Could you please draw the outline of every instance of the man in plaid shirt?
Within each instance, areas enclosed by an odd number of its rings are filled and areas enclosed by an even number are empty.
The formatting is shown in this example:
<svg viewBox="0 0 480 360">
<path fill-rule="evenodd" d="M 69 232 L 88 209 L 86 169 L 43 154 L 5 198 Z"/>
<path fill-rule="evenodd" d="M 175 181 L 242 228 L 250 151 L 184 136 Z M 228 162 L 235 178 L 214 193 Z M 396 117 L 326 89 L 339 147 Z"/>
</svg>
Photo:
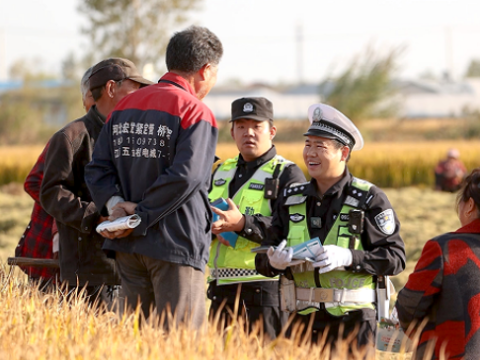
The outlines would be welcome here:
<svg viewBox="0 0 480 360">
<path fill-rule="evenodd" d="M 15 257 L 23 257 L 45 259 L 52 259 L 58 257 L 58 233 L 54 218 L 47 213 L 41 206 L 39 198 L 40 189 L 43 178 L 45 155 L 49 145 L 48 142 L 32 169 L 28 175 L 24 184 L 24 190 L 34 199 L 34 204 L 31 216 L 31 220 L 20 240 L 15 250 Z M 55 283 L 58 273 L 58 269 L 43 267 L 31 267 L 21 267 L 31 280 L 37 280 L 41 281 L 40 289 Z M 91 74 L 91 68 L 86 71 L 82 78 L 81 83 L 81 89 L 83 105 L 87 113 L 94 103 L 93 98 L 89 89 L 89 77 Z M 54 235 L 57 239 L 57 244 L 55 248 Z"/>
</svg>

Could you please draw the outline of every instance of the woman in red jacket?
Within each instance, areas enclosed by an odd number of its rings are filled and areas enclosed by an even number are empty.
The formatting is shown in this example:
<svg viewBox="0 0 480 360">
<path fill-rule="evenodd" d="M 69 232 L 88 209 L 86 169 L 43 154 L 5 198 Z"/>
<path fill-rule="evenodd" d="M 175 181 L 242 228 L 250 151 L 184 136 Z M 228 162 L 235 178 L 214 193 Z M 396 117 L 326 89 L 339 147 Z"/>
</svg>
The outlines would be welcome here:
<svg viewBox="0 0 480 360">
<path fill-rule="evenodd" d="M 432 359 L 446 358 L 451 359 L 479 359 L 480 350 L 480 281 L 480 167 L 472 171 L 465 180 L 457 198 L 457 211 L 462 227 L 455 232 L 443 234 L 427 242 L 414 271 L 410 276 L 405 286 L 398 295 L 396 307 L 401 325 L 406 330 L 413 330 L 413 335 L 419 336 L 419 341 L 415 356 L 416 359 L 423 359 L 430 354 Z M 418 325 L 426 318 L 426 325 L 422 328 Z M 435 343 L 434 349 L 429 350 L 428 343 Z M 417 335 L 416 330 L 422 332 Z"/>
</svg>

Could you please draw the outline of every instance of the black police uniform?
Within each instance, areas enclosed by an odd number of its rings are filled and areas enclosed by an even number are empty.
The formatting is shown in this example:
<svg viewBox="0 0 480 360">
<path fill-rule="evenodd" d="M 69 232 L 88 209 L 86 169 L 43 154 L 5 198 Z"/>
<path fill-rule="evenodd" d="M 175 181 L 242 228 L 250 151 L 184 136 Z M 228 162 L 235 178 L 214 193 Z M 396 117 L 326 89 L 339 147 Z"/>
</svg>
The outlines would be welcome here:
<svg viewBox="0 0 480 360">
<path fill-rule="evenodd" d="M 238 287 L 241 286 L 241 299 L 238 311 L 239 316 L 245 311 L 250 330 L 257 320 L 263 318 L 263 331 L 272 339 L 277 336 L 288 319 L 288 313 L 280 312 L 279 299 L 279 281 L 259 281 L 228 285 L 217 285 L 215 281 L 211 281 L 206 294 L 211 301 L 210 316 L 215 315 L 220 310 L 225 320 L 224 326 L 228 326 L 231 321 L 229 311 L 233 312 Z M 274 145 L 272 148 L 254 161 L 246 162 L 240 153 L 235 174 L 229 185 L 229 197 L 233 198 L 235 194 L 254 174 L 258 169 L 273 158 L 276 154 L 276 149 Z M 267 229 L 271 228 L 272 216 L 254 215 L 245 215 L 245 226 L 239 235 L 249 240 L 260 244 L 265 240 Z M 297 165 L 293 164 L 285 167 L 279 178 L 279 194 L 290 184 L 305 182 L 305 176 Z M 271 199 L 271 206 L 273 210 L 276 206 L 277 200 Z M 222 302 L 226 300 L 226 304 L 222 308 Z"/>
<path fill-rule="evenodd" d="M 364 230 L 361 235 L 361 239 L 364 250 L 352 250 L 352 265 L 345 270 L 355 272 L 363 272 L 374 275 L 395 275 L 404 270 L 406 261 L 403 241 L 400 236 L 400 223 L 395 214 L 395 231 L 389 235 L 382 231 L 375 221 L 375 216 L 392 207 L 385 193 L 376 186 L 372 186 L 369 191 L 364 221 Z M 311 238 L 318 237 L 324 241 L 344 203 L 347 192 L 351 185 L 353 178 L 346 167 L 344 176 L 322 196 L 318 194 L 315 178 L 306 184 L 302 194 L 307 197 L 306 204 L 306 212 L 308 228 Z M 344 330 L 344 339 L 356 326 L 360 326 L 357 338 L 358 345 L 371 344 L 373 339 L 369 339 L 376 332 L 376 312 L 371 309 L 363 309 L 349 312 L 348 315 L 337 317 L 329 314 L 321 303 L 322 307 L 319 311 L 314 312 L 311 316 L 296 314 L 294 322 L 300 321 L 307 327 L 310 320 L 313 315 L 312 341 L 316 342 L 322 336 L 322 332 L 328 325 L 330 329 L 328 341 L 336 341 L 339 327 L 343 324 Z M 284 191 L 277 201 L 277 208 L 273 215 L 272 227 L 262 245 L 278 245 L 282 240 L 287 238 L 289 230 L 289 208 L 285 204 L 288 194 Z M 256 254 L 256 268 L 259 273 L 269 277 L 275 276 L 282 272 L 271 266 L 266 254 Z M 285 273 L 290 276 L 288 267 Z"/>
</svg>

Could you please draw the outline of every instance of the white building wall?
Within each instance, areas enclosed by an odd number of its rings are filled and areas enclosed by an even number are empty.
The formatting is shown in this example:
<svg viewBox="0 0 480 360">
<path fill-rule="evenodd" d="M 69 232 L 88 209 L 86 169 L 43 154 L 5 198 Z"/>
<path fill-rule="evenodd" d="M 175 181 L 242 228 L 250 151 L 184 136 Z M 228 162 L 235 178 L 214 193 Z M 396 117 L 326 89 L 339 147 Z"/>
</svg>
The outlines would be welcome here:
<svg viewBox="0 0 480 360">
<path fill-rule="evenodd" d="M 275 119 L 302 120 L 307 118 L 308 107 L 313 104 L 320 102 L 318 95 L 286 95 L 271 91 L 253 91 L 253 92 L 233 94 L 222 94 L 220 93 L 210 94 L 204 99 L 204 103 L 211 109 L 218 120 L 226 120 L 230 118 L 231 114 L 231 103 L 235 100 L 242 97 L 264 97 L 271 101 L 273 105 L 274 115 Z"/>
<path fill-rule="evenodd" d="M 412 94 L 404 98 L 402 109 L 402 116 L 407 117 L 450 117 L 461 116 L 467 107 L 470 109 L 479 108 L 478 100 L 479 100 L 475 94 Z"/>
</svg>

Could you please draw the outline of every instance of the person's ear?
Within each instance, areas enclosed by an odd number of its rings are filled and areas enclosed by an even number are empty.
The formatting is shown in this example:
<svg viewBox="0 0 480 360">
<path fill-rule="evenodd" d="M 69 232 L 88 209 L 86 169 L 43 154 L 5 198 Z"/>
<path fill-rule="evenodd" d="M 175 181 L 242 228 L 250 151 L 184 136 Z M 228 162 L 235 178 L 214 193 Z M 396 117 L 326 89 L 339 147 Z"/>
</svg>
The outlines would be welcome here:
<svg viewBox="0 0 480 360">
<path fill-rule="evenodd" d="M 203 81 L 207 80 L 211 75 L 212 67 L 213 66 L 209 63 L 208 63 L 203 66 L 202 67 L 198 72 L 202 80 Z"/>
<path fill-rule="evenodd" d="M 477 210 L 474 200 L 471 196 L 466 203 L 465 206 L 464 210 L 466 215 L 470 218 L 473 216 L 475 216 L 476 218 Z"/>
<path fill-rule="evenodd" d="M 234 134 L 234 126 L 235 126 L 233 122 L 230 130 L 230 132 L 232 139 L 236 140 L 235 139 Z"/>
<path fill-rule="evenodd" d="M 347 146 L 343 146 L 341 151 L 342 151 L 341 161 L 346 161 L 346 159 L 347 159 L 350 152 L 350 148 Z"/>
<path fill-rule="evenodd" d="M 115 81 L 111 80 L 109 80 L 105 85 L 105 87 L 106 93 L 109 98 L 113 98 L 115 96 L 116 90 L 116 85 Z"/>
<path fill-rule="evenodd" d="M 275 126 L 271 126 L 270 129 L 270 140 L 273 140 L 276 135 L 277 129 Z"/>
</svg>

